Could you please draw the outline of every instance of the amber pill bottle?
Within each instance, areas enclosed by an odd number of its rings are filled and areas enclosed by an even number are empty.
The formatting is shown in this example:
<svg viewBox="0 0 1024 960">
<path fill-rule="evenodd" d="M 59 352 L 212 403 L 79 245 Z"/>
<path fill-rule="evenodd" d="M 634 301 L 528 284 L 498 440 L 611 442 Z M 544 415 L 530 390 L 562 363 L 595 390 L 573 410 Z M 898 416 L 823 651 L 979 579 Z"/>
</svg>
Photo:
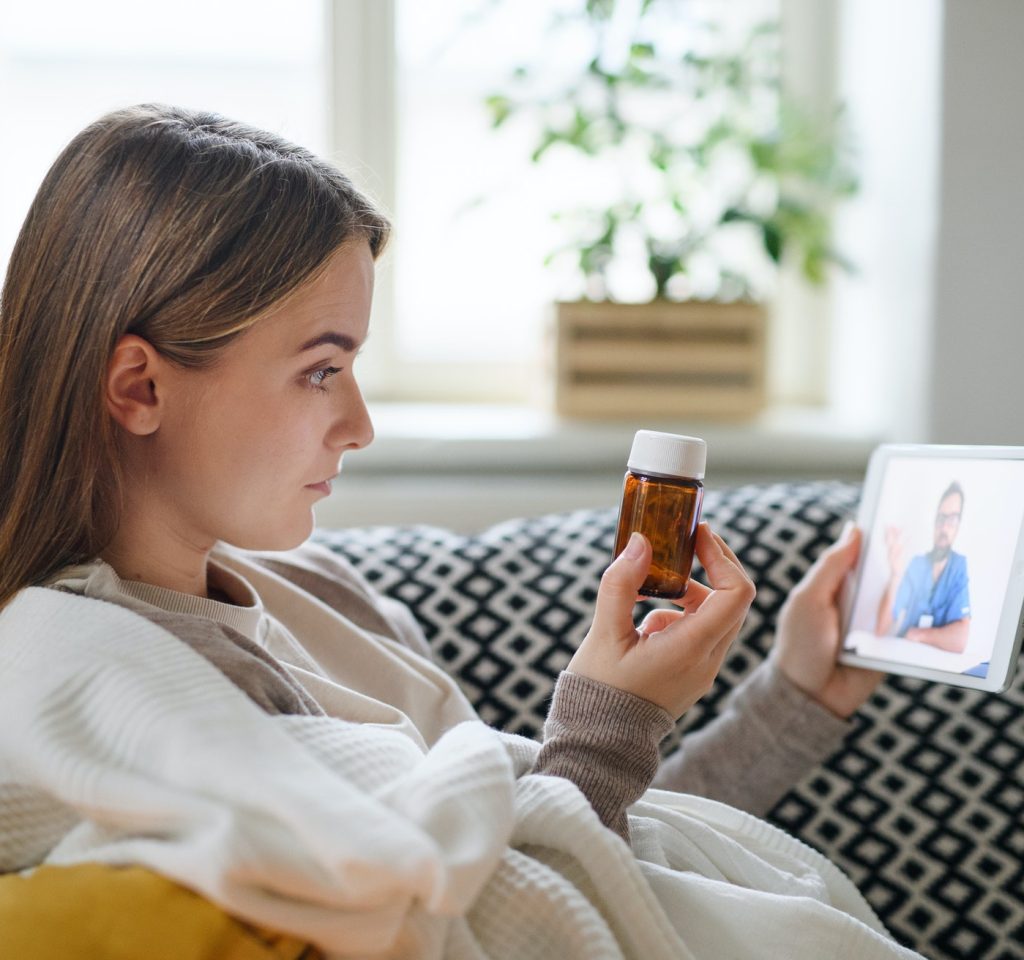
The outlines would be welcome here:
<svg viewBox="0 0 1024 960">
<path fill-rule="evenodd" d="M 665 599 L 678 599 L 685 594 L 692 566 L 696 533 L 700 518 L 706 457 L 706 443 L 700 438 L 643 430 L 635 435 L 627 464 L 613 556 L 619 556 L 634 530 L 641 533 L 651 542 L 653 553 L 650 571 L 639 592 L 646 596 Z"/>
</svg>

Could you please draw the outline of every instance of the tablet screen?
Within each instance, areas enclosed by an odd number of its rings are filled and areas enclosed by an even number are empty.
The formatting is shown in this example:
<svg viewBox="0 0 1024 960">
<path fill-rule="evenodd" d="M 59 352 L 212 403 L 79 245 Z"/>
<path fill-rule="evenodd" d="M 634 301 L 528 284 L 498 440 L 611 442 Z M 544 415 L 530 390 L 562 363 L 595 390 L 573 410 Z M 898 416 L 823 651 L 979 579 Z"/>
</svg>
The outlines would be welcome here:
<svg viewBox="0 0 1024 960">
<path fill-rule="evenodd" d="M 864 543 L 865 551 L 844 644 L 844 651 L 873 660 L 980 678 L 988 677 L 1001 622 L 1024 519 L 1024 459 L 898 456 L 886 459 Z"/>
</svg>

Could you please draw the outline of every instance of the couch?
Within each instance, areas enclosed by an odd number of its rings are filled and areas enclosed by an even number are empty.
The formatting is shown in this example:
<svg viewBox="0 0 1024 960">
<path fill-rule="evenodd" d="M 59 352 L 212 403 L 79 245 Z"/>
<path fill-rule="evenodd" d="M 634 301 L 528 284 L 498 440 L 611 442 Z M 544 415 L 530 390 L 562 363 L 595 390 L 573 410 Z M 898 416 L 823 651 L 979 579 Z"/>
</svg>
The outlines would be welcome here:
<svg viewBox="0 0 1024 960">
<path fill-rule="evenodd" d="M 855 881 L 896 939 L 936 960 L 1020 960 L 1024 955 L 1024 685 L 1019 677 L 1008 692 L 997 695 L 891 676 L 859 712 L 844 746 L 781 798 L 768 819 L 824 853 Z M 428 526 L 317 530 L 314 538 L 348 558 L 381 591 L 406 603 L 422 625 L 438 661 L 453 674 L 487 722 L 533 737 L 542 727 L 552 683 L 587 629 L 601 572 L 610 559 L 616 511 L 610 507 L 505 522 L 472 536 Z M 665 751 L 675 748 L 685 730 L 699 727 L 715 714 L 724 696 L 768 654 L 779 609 L 788 591 L 855 512 L 861 490 L 851 483 L 819 482 L 752 485 L 707 492 L 703 514 L 730 543 L 759 587 L 750 615 L 711 693 L 691 710 L 665 742 Z"/>
</svg>

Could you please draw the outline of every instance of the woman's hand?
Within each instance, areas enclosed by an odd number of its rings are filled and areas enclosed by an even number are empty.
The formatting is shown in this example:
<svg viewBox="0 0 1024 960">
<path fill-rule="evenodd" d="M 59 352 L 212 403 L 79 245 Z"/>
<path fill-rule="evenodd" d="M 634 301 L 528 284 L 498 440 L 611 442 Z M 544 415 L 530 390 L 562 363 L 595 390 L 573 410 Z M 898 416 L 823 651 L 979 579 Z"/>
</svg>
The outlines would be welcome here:
<svg viewBox="0 0 1024 960">
<path fill-rule="evenodd" d="M 725 542 L 702 523 L 697 532 L 696 553 L 706 572 L 710 588 L 691 579 L 685 596 L 677 602 L 683 611 L 655 610 L 636 629 L 632 611 L 651 562 L 651 545 L 642 535 L 634 533 L 621 554 L 612 562 L 601 579 L 593 625 L 568 665 L 569 670 L 653 702 L 677 719 L 710 689 L 731 643 L 737 635 L 755 595 L 755 587 Z"/>
<path fill-rule="evenodd" d="M 837 659 L 841 641 L 839 599 L 845 577 L 855 567 L 861 544 L 860 531 L 850 523 L 838 541 L 821 554 L 799 583 L 790 593 L 781 610 L 775 644 L 772 654 L 783 673 L 801 690 L 840 717 L 850 717 L 867 698 L 885 675 L 879 672 L 840 664 Z"/>
</svg>

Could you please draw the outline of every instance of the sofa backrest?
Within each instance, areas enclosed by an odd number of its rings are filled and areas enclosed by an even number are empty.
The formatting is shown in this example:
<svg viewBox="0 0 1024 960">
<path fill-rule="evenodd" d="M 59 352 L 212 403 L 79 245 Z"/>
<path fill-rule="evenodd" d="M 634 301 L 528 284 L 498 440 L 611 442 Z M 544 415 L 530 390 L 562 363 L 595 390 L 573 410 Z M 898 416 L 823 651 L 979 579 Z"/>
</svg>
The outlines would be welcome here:
<svg viewBox="0 0 1024 960">
<path fill-rule="evenodd" d="M 996 695 L 890 676 L 863 707 L 843 748 L 791 790 L 773 809 L 768 818 L 826 854 L 854 880 L 897 939 L 933 958 L 1024 958 L 1024 683 L 1019 677 L 1007 693 Z M 423 627 L 436 659 L 454 676 L 487 722 L 531 737 L 541 730 L 553 681 L 588 628 L 599 578 L 610 559 L 616 515 L 612 509 L 586 510 L 506 522 L 469 537 L 429 526 L 318 530 L 313 537 L 347 558 L 382 591 L 407 604 Z M 750 615 L 711 692 L 689 712 L 663 746 L 673 750 L 685 730 L 698 727 L 715 714 L 724 696 L 767 655 L 784 596 L 858 508 L 859 486 L 835 482 L 752 485 L 707 492 L 703 514 L 736 552 L 759 588 Z M 636 613 L 639 620 L 652 604 L 640 604 Z"/>
</svg>

